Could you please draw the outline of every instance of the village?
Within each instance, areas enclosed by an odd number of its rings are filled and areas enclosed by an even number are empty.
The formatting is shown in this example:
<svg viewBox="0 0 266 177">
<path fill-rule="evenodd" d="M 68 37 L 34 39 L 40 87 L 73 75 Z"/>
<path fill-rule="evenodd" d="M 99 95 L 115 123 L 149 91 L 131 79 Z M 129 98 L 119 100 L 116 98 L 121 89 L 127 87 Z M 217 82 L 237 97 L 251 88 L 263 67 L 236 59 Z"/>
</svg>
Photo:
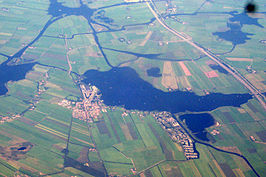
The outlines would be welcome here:
<svg viewBox="0 0 266 177">
<path fill-rule="evenodd" d="M 83 96 L 82 102 L 73 102 L 65 99 L 58 103 L 58 105 L 65 107 L 69 109 L 73 109 L 72 116 L 77 119 L 90 123 L 94 122 L 99 121 L 99 120 L 101 116 L 101 112 L 106 112 L 106 108 L 103 104 L 103 100 L 100 100 L 101 96 L 101 95 L 97 87 L 90 85 L 86 86 L 82 84 L 79 86 Z"/>
<path fill-rule="evenodd" d="M 6 116 L 0 115 L 0 124 L 4 124 L 6 122 L 12 122 L 13 120 L 21 118 L 21 115 L 17 114 L 11 114 Z"/>
<path fill-rule="evenodd" d="M 160 123 L 162 128 L 168 133 L 172 140 L 182 145 L 183 151 L 184 149 L 184 154 L 187 159 L 195 159 L 199 158 L 199 154 L 198 153 L 195 149 L 192 139 L 189 136 L 183 129 L 177 121 L 173 118 L 169 112 L 167 112 L 163 111 L 165 112 L 153 113 L 152 112 L 152 116 Z"/>
</svg>

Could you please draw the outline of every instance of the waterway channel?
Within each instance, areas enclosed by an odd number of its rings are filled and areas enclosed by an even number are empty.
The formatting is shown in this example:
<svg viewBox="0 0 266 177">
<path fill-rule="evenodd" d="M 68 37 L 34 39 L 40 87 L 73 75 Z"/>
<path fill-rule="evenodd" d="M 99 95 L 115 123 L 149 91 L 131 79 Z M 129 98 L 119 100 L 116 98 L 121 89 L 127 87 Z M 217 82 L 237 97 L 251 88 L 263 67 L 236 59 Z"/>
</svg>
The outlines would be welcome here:
<svg viewBox="0 0 266 177">
<path fill-rule="evenodd" d="M 92 23 L 97 23 L 90 17 L 99 9 L 92 9 L 85 5 L 80 1 L 81 6 L 76 8 L 65 7 L 62 3 L 57 2 L 57 0 L 50 0 L 50 6 L 47 14 L 53 16 L 45 25 L 38 35 L 26 46 L 12 56 L 7 56 L 7 60 L 0 65 L 0 96 L 7 92 L 6 84 L 10 81 L 17 81 L 25 78 L 26 73 L 31 70 L 36 63 L 32 63 L 16 65 L 9 64 L 13 59 L 21 57 L 23 53 L 41 37 L 42 37 L 49 26 L 61 18 L 72 15 L 79 16 L 83 16 L 87 21 L 92 30 L 92 34 L 97 45 L 105 59 L 105 62 L 109 65 L 111 69 L 103 72 L 95 70 L 89 70 L 82 76 L 84 77 L 83 82 L 95 85 L 100 89 L 103 95 L 102 97 L 106 105 L 113 106 L 122 106 L 129 110 L 152 111 L 167 111 L 173 113 L 185 112 L 186 111 L 195 112 L 210 111 L 223 106 L 231 106 L 238 107 L 253 98 L 250 94 L 233 94 L 211 93 L 209 95 L 199 96 L 192 92 L 179 91 L 169 92 L 165 92 L 154 87 L 149 83 L 140 78 L 134 69 L 128 67 L 118 68 L 111 65 L 106 56 L 98 38 L 96 30 L 93 27 Z M 221 150 L 209 144 L 194 139 L 195 142 L 200 143 L 226 153 L 230 153 L 231 152 Z M 253 170 L 257 174 L 254 169 L 244 156 L 232 152 L 231 154 L 237 155 L 243 158 Z M 224 33 L 213 33 L 221 38 L 228 40 Z M 240 42 L 231 40 L 236 45 Z M 121 4 L 117 4 L 114 6 L 126 5 L 123 3 Z M 155 19 L 151 19 L 147 24 L 151 23 Z M 125 28 L 123 25 L 120 30 Z M 230 19 L 232 21 L 239 19 Z M 110 33 L 113 30 L 109 30 Z"/>
</svg>

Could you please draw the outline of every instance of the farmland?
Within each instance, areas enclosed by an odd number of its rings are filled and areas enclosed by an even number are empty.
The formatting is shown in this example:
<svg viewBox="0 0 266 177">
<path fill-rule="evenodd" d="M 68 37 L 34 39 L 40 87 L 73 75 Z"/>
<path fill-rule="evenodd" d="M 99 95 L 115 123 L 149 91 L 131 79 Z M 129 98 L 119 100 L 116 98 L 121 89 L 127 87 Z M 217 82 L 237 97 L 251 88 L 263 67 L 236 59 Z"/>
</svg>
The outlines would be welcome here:
<svg viewBox="0 0 266 177">
<path fill-rule="evenodd" d="M 265 111 L 258 100 L 252 95 L 240 105 L 228 104 L 212 109 L 192 109 L 193 105 L 203 105 L 203 100 L 211 95 L 221 93 L 236 99 L 250 92 L 230 74 L 205 55 L 165 29 L 154 17 L 145 2 L 127 3 L 121 0 L 105 1 L 81 1 L 45 0 L 41 1 L 27 0 L 1 0 L 0 5 L 0 171 L 0 176 L 26 175 L 31 176 L 193 176 L 263 176 L 265 172 L 265 124 Z M 263 94 L 266 90 L 265 83 L 265 45 L 262 41 L 265 33 L 265 13 L 261 7 L 255 16 L 249 16 L 243 12 L 243 2 L 231 0 L 206 1 L 200 0 L 183 1 L 173 0 L 168 2 L 164 1 L 155 1 L 156 7 L 164 20 L 168 25 L 182 33 L 186 39 L 192 40 L 218 56 L 222 61 L 235 69 Z M 130 105 L 132 109 L 126 109 L 133 98 L 125 93 L 133 93 L 137 90 L 136 99 L 143 96 L 142 91 L 152 86 L 151 90 L 171 98 L 171 94 L 190 95 L 194 94 L 199 99 L 192 103 L 189 108 L 184 108 L 186 98 L 177 98 L 184 101 L 184 105 L 180 104 L 180 109 L 185 111 L 170 112 L 160 111 L 163 107 L 174 107 L 175 101 L 170 99 L 166 103 L 157 98 L 162 95 L 153 95 L 147 99 L 140 110 L 136 109 L 139 105 Z M 182 121 L 180 117 L 189 114 L 208 114 L 214 121 L 213 125 L 202 128 L 208 141 L 202 141 L 189 127 L 186 120 Z M 119 73 L 120 69 L 131 73 L 124 73 L 121 78 L 126 78 L 131 87 L 121 87 L 110 85 L 111 81 L 105 79 L 111 76 L 104 76 L 101 81 L 99 75 L 105 73 Z M 119 93 L 130 99 L 125 102 L 118 99 L 119 95 L 104 95 L 104 90 L 88 91 L 93 81 L 108 85 L 107 90 L 117 89 Z M 185 146 L 177 138 L 182 136 L 172 137 L 178 122 L 178 133 L 182 133 L 191 144 L 199 158 L 187 158 Z M 153 110 L 146 106 L 157 100 L 163 105 Z M 168 114 L 172 119 L 164 117 L 158 122 L 156 114 Z M 148 74 L 148 70 L 156 68 L 156 77 Z M 99 112 L 96 117 L 89 117 L 88 111 Z M 90 81 L 87 77 L 88 71 L 94 74 Z M 73 113 L 75 109 L 81 112 L 76 118 Z M 217 101 L 214 95 L 210 103 L 214 105 Z M 175 125 L 167 127 L 174 117 Z M 235 36 L 229 37 L 233 30 L 238 32 Z M 265 2 L 258 0 L 258 4 L 265 7 Z M 143 85 L 133 84 L 140 80 Z M 119 83 L 124 84 L 124 80 L 120 79 Z M 95 103 L 98 107 L 94 109 Z"/>
</svg>

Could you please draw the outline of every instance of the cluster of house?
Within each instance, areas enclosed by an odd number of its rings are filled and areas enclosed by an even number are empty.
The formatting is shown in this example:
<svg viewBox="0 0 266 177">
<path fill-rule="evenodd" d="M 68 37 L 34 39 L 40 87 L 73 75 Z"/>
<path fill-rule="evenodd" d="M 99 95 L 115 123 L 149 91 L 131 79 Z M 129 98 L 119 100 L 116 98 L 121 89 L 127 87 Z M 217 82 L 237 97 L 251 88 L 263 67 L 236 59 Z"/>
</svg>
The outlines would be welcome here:
<svg viewBox="0 0 266 177">
<path fill-rule="evenodd" d="M 93 86 L 86 86 L 82 84 L 80 87 L 83 97 L 83 98 L 82 102 L 75 102 L 64 99 L 60 102 L 59 101 L 58 105 L 74 110 L 72 112 L 72 116 L 83 121 L 91 123 L 91 122 L 96 121 L 98 120 L 101 114 L 101 112 L 107 112 L 106 108 L 107 107 L 103 105 L 103 100 L 100 99 L 101 95 L 97 87 Z"/>
<path fill-rule="evenodd" d="M 217 130 L 215 129 L 211 131 L 210 134 L 215 135 L 217 135 L 221 133 Z"/>
<path fill-rule="evenodd" d="M 22 116 L 18 114 L 14 114 L 9 116 L 4 116 L 0 115 L 0 124 L 2 124 L 6 122 L 10 122 L 21 117 Z"/>
<path fill-rule="evenodd" d="M 72 109 L 72 105 L 76 103 L 74 102 L 72 102 L 68 100 L 64 99 L 60 102 L 58 102 L 58 106 L 59 105 L 63 107 L 65 107 L 69 109 Z"/>
<path fill-rule="evenodd" d="M 121 116 L 124 117 L 128 116 L 128 112 L 126 111 L 122 113 Z"/>
<path fill-rule="evenodd" d="M 180 144 L 181 144 L 182 148 L 183 148 L 185 157 L 188 159 L 197 159 L 199 156 L 198 152 L 195 149 L 194 144 L 192 140 L 189 136 L 176 120 L 173 118 L 169 112 L 160 112 L 158 113 L 152 113 L 153 117 L 159 122 L 164 130 L 168 133 L 172 140 Z"/>
<path fill-rule="evenodd" d="M 49 79 L 49 75 L 47 71 L 45 74 L 44 80 L 43 78 L 41 81 L 38 81 L 37 90 L 37 94 L 33 95 L 36 97 L 34 98 L 39 98 L 39 96 L 47 90 L 45 87 L 45 86 L 47 82 L 48 77 Z"/>
<path fill-rule="evenodd" d="M 37 92 L 39 95 L 45 91 L 44 85 L 45 87 L 46 81 L 44 80 L 42 80 L 38 82 L 38 86 L 37 87 L 38 91 Z"/>
<path fill-rule="evenodd" d="M 84 121 L 89 122 L 97 121 L 99 118 L 101 114 L 101 112 L 106 112 L 106 108 L 103 104 L 103 100 L 99 99 L 101 98 L 101 95 L 97 87 L 89 85 L 90 86 L 86 86 L 82 84 L 81 83 L 80 87 L 83 97 L 83 101 L 81 102 L 76 103 L 76 105 L 73 109 L 73 114 L 72 114 L 74 118 L 77 118 Z"/>
</svg>

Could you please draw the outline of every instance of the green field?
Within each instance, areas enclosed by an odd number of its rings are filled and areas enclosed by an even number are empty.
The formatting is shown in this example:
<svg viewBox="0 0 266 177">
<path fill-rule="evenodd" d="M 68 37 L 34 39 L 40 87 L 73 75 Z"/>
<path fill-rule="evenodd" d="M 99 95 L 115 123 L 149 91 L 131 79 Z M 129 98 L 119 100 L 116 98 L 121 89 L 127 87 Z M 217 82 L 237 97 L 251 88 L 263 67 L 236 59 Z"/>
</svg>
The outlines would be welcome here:
<svg viewBox="0 0 266 177">
<path fill-rule="evenodd" d="M 91 168 L 108 176 L 139 176 L 143 177 L 178 176 L 213 176 L 222 177 L 227 176 L 252 177 L 256 175 L 243 159 L 235 155 L 217 151 L 210 147 L 198 143 L 194 144 L 200 155 L 199 159 L 187 160 L 180 144 L 173 142 L 169 135 L 151 115 L 137 110 L 126 110 L 121 107 L 107 107 L 107 112 L 103 112 L 97 121 L 87 123 L 72 117 L 72 109 L 57 104 L 64 99 L 79 102 L 83 97 L 78 84 L 87 70 L 107 71 L 114 67 L 129 67 L 134 69 L 142 79 L 148 82 L 158 89 L 168 91 L 163 82 L 176 82 L 179 91 L 190 91 L 202 96 L 212 93 L 237 94 L 250 92 L 231 75 L 212 68 L 213 62 L 196 49 L 167 30 L 156 20 L 145 2 L 125 4 L 123 0 L 101 1 L 83 1 L 82 9 L 86 12 L 80 14 L 80 1 L 58 0 L 58 7 L 50 8 L 53 4 L 48 0 L 37 1 L 33 0 L 0 0 L 0 65 L 11 58 L 11 63 L 19 64 L 36 62 L 33 69 L 27 73 L 24 79 L 7 82 L 8 94 L 0 96 L 0 120 L 5 116 L 13 119 L 0 124 L 0 176 L 26 175 L 31 176 L 92 176 Z M 201 0 L 173 0 L 168 2 L 164 1 L 155 1 L 156 7 L 167 25 L 182 33 L 195 42 L 219 56 L 223 62 L 232 66 L 262 93 L 266 93 L 265 60 L 265 28 L 266 24 L 263 0 L 256 1 L 260 8 L 255 16 L 248 16 L 243 13 L 244 2 L 232 0 L 205 1 Z M 265 111 L 255 97 L 239 107 L 221 107 L 208 112 L 214 117 L 216 124 L 206 129 L 212 141 L 208 143 L 220 149 L 240 154 L 246 157 L 261 177 L 265 172 L 265 142 Z M 147 74 L 149 68 L 159 68 L 163 77 L 152 77 Z M 171 81 L 163 80 L 167 75 L 167 64 L 172 67 Z M 234 28 L 236 39 L 226 34 L 231 24 Z M 20 57 L 11 57 L 26 46 Z M 23 152 L 18 149 L 30 143 Z M 43 30 L 43 34 L 36 41 L 34 40 Z M 49 25 L 49 20 L 56 20 Z M 0 70 L 0 77 L 5 72 Z M 187 66 L 184 69 L 180 62 Z M 121 115 L 126 111 L 128 115 Z M 217 33 L 224 34 L 219 37 Z M 195 136 L 188 130 L 192 137 Z"/>
</svg>

